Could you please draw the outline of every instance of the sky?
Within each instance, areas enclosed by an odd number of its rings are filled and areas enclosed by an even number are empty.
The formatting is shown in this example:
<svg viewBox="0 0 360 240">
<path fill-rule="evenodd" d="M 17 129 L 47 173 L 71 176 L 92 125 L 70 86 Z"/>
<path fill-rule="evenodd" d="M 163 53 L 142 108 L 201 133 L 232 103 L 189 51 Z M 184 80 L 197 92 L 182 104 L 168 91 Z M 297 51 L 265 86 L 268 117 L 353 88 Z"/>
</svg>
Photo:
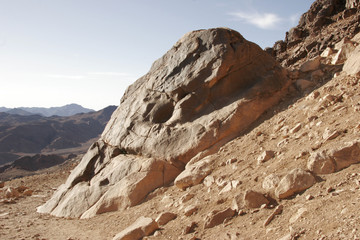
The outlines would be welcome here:
<svg viewBox="0 0 360 240">
<path fill-rule="evenodd" d="M 284 39 L 286 31 L 297 25 L 301 15 L 309 9 L 314 0 L 185 0 L 179 1 L 169 0 L 0 0 L 0 106 L 11 108 L 18 107 L 53 107 L 76 103 L 88 108 L 99 110 L 109 105 L 118 105 L 127 86 L 148 72 L 153 62 L 164 54 L 186 33 L 193 30 L 220 27 L 228 27 L 240 32 L 247 40 L 257 43 L 261 48 L 270 47 L 277 41 Z"/>
</svg>

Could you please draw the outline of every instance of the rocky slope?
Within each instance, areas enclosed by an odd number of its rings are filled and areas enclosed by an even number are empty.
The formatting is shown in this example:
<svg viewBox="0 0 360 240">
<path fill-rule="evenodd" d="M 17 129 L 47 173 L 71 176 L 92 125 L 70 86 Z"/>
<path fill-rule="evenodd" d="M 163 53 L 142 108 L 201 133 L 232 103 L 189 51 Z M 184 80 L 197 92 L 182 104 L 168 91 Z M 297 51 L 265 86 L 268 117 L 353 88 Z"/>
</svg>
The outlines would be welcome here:
<svg viewBox="0 0 360 240">
<path fill-rule="evenodd" d="M 276 42 L 272 48 L 266 50 L 275 57 L 282 65 L 287 67 L 298 66 L 308 59 L 319 55 L 328 47 L 335 47 L 335 44 L 344 39 L 348 39 L 353 37 L 360 31 L 359 20 L 360 22 L 359 3 L 357 0 L 317 0 L 311 5 L 310 10 L 302 15 L 298 25 L 286 33 L 285 40 Z"/>
<path fill-rule="evenodd" d="M 1 217 L 8 220 L 2 226 L 5 238 L 86 239 L 90 238 L 103 239 L 293 239 L 359 239 L 360 143 L 360 118 L 359 35 L 346 39 L 346 31 L 337 32 L 338 40 L 315 55 L 309 54 L 289 64 L 288 71 L 282 68 L 255 45 L 246 41 L 237 33 L 228 29 L 210 29 L 187 34 L 162 58 L 155 62 L 150 72 L 129 88 L 101 137 L 89 150 L 65 182 L 56 192 L 52 189 L 65 179 L 71 166 L 47 175 L 34 176 L 5 183 L 14 188 L 5 190 Z M 329 3 L 334 15 L 343 15 L 350 11 L 357 15 L 357 1 L 319 1 L 315 2 L 306 16 L 317 14 Z M 336 24 L 352 27 L 354 23 L 345 17 L 321 27 L 325 33 Z M 39 194 L 29 197 L 16 188 L 25 183 Z M 52 214 L 44 215 L 20 206 L 36 207 L 41 204 L 38 211 Z M 70 217 L 75 219 L 57 218 L 50 215 Z M 306 46 L 305 41 L 296 43 L 301 47 Z M 11 206 L 4 204 L 12 201 L 17 203 Z"/>
</svg>

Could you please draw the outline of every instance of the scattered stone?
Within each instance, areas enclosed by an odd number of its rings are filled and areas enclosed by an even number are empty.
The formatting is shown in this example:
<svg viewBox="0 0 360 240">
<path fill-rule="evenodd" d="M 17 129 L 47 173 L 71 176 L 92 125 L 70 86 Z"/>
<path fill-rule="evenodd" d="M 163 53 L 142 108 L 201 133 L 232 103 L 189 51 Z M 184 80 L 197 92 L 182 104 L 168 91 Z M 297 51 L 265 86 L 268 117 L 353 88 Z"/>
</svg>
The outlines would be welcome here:
<svg viewBox="0 0 360 240">
<path fill-rule="evenodd" d="M 21 193 L 22 193 L 29 188 L 25 186 L 20 186 L 16 188 L 17 191 Z"/>
<path fill-rule="evenodd" d="M 25 196 L 32 196 L 33 192 L 33 190 L 28 189 L 24 191 L 23 194 Z"/>
<path fill-rule="evenodd" d="M 259 208 L 264 204 L 269 204 L 269 200 L 261 193 L 255 191 L 249 190 L 247 190 L 244 195 L 244 205 L 249 208 Z"/>
<path fill-rule="evenodd" d="M 347 143 L 342 147 L 329 151 L 329 155 L 333 158 L 336 164 L 336 171 L 338 171 L 351 165 L 360 162 L 360 143 L 357 141 L 352 141 L 354 142 L 349 142 Z"/>
<path fill-rule="evenodd" d="M 332 131 L 328 128 L 326 128 L 323 134 L 323 139 L 327 141 L 328 140 L 332 140 L 339 136 L 340 134 L 340 132 L 336 130 L 334 131 Z"/>
<path fill-rule="evenodd" d="M 217 204 L 222 204 L 226 202 L 226 198 L 221 198 L 217 200 L 216 203 Z"/>
<path fill-rule="evenodd" d="M 219 193 L 219 195 L 227 192 L 231 191 L 233 187 L 232 186 L 232 182 L 228 182 L 226 186 L 225 184 L 225 186 Z"/>
<path fill-rule="evenodd" d="M 262 186 L 265 190 L 270 191 L 276 188 L 278 185 L 280 181 L 280 180 L 279 176 L 273 173 L 269 175 L 263 180 Z"/>
<path fill-rule="evenodd" d="M 332 48 L 328 47 L 321 53 L 321 55 L 320 56 L 324 58 L 326 58 L 333 54 L 334 52 Z"/>
<path fill-rule="evenodd" d="M 341 64 L 345 62 L 353 53 L 355 49 L 355 48 L 354 44 L 349 42 L 350 43 L 343 44 L 343 45 L 340 49 L 332 59 L 331 64 L 335 65 L 337 64 Z M 345 69 L 344 67 L 344 71 L 346 71 Z"/>
<path fill-rule="evenodd" d="M 197 206 L 190 205 L 184 209 L 184 215 L 186 216 L 190 216 L 196 212 L 197 212 L 198 208 Z"/>
<path fill-rule="evenodd" d="M 232 209 L 234 209 L 236 211 L 240 211 L 240 210 L 243 206 L 243 194 L 238 194 L 233 198 L 232 205 Z"/>
<path fill-rule="evenodd" d="M 143 216 L 139 218 L 138 218 L 134 223 L 116 235 L 113 239 L 114 240 L 135 240 L 142 239 L 143 237 L 151 235 L 153 233 L 159 228 L 157 223 L 151 218 L 143 217 Z"/>
<path fill-rule="evenodd" d="M 336 190 L 332 187 L 328 187 L 330 188 L 327 188 L 327 192 L 330 193 L 335 191 Z"/>
<path fill-rule="evenodd" d="M 275 194 L 277 198 L 282 199 L 290 197 L 296 193 L 298 193 L 303 191 L 309 188 L 313 185 L 314 185 L 316 181 L 313 175 L 310 173 L 299 168 L 296 168 L 282 178 L 278 186 L 275 190 Z"/>
<path fill-rule="evenodd" d="M 238 185 L 242 183 L 241 181 L 237 180 L 232 180 L 231 182 L 232 188 L 236 188 Z"/>
<path fill-rule="evenodd" d="M 314 100 L 320 96 L 320 93 L 318 91 L 314 91 L 307 97 L 305 98 L 307 99 Z M 315 117 L 317 118 L 317 116 L 312 116 Z"/>
<path fill-rule="evenodd" d="M 308 211 L 307 208 L 303 207 L 299 209 L 298 209 L 297 213 L 294 215 L 289 219 L 289 223 L 291 223 L 291 224 L 296 222 L 300 217 Z"/>
<path fill-rule="evenodd" d="M 311 154 L 307 164 L 307 168 L 312 172 L 316 174 L 327 174 L 334 173 L 336 169 L 336 165 L 334 160 L 325 152 L 327 151 L 324 151 L 320 152 L 315 152 Z"/>
<path fill-rule="evenodd" d="M 185 189 L 192 186 L 196 185 L 202 182 L 204 178 L 210 174 L 212 170 L 212 164 L 213 160 L 211 156 L 209 156 L 195 163 L 193 163 L 189 162 L 186 166 L 185 170 L 179 174 L 176 178 L 174 182 L 177 187 L 184 190 Z"/>
<path fill-rule="evenodd" d="M 3 188 L 5 186 L 5 182 L 1 181 L 0 182 L 0 188 Z"/>
<path fill-rule="evenodd" d="M 8 187 L 5 191 L 5 197 L 8 198 L 17 198 L 21 195 L 20 194 L 17 189 L 16 189 L 12 187 Z"/>
<path fill-rule="evenodd" d="M 177 214 L 170 212 L 165 212 L 161 214 L 156 218 L 155 222 L 156 221 L 157 222 L 159 226 L 161 226 L 165 225 L 169 222 L 177 217 Z"/>
<path fill-rule="evenodd" d="M 306 197 L 306 201 L 307 199 L 308 201 L 314 199 L 314 196 L 310 195 L 307 195 Z"/>
<path fill-rule="evenodd" d="M 283 147 L 289 143 L 289 139 L 285 138 L 287 139 L 283 139 L 282 141 L 278 142 L 277 147 L 281 148 L 282 147 Z"/>
<path fill-rule="evenodd" d="M 290 130 L 290 134 L 291 132 L 292 134 L 298 132 L 301 128 L 302 127 L 301 123 L 299 123 L 295 125 L 295 127 Z"/>
<path fill-rule="evenodd" d="M 275 152 L 270 150 L 267 150 L 265 151 L 260 155 L 259 156 L 257 159 L 258 163 L 259 164 L 263 163 L 269 160 L 275 156 Z"/>
<path fill-rule="evenodd" d="M 199 225 L 195 222 L 192 222 L 191 224 L 185 227 L 182 233 L 184 234 L 182 235 L 190 234 L 188 233 L 193 233 L 198 226 Z"/>
<path fill-rule="evenodd" d="M 204 229 L 213 227 L 223 223 L 226 219 L 233 217 L 236 213 L 236 211 L 230 208 L 227 208 L 227 209 L 220 211 L 213 211 L 207 216 L 205 220 Z"/>
<path fill-rule="evenodd" d="M 232 159 L 228 159 L 226 162 L 226 165 L 229 165 L 237 162 L 237 159 L 235 158 L 230 158 Z"/>
<path fill-rule="evenodd" d="M 320 60 L 321 58 L 319 57 L 317 57 L 311 60 L 306 61 L 300 68 L 301 73 L 302 72 L 306 72 L 313 71 L 319 68 L 320 64 Z"/>
<path fill-rule="evenodd" d="M 208 176 L 204 178 L 203 183 L 206 187 L 210 187 L 215 181 L 214 177 L 210 175 L 208 175 Z"/>
<path fill-rule="evenodd" d="M 216 182 L 216 183 L 219 188 L 223 188 L 227 183 L 228 182 L 224 180 L 225 178 L 225 176 L 220 176 L 222 177 L 217 178 L 215 182 Z"/>
<path fill-rule="evenodd" d="M 360 57 L 360 45 L 358 45 L 355 49 L 349 56 L 347 60 L 345 62 L 343 67 L 343 71 L 350 75 L 357 75 L 360 71 L 360 63 L 359 65 Z"/>
<path fill-rule="evenodd" d="M 180 201 L 179 199 L 180 204 L 187 202 L 192 199 L 195 195 L 191 193 L 188 193 L 184 195 L 180 198 Z"/>
<path fill-rule="evenodd" d="M 275 209 L 273 213 L 268 217 L 264 223 L 264 226 L 266 226 L 271 223 L 271 222 L 274 218 L 277 215 L 281 214 L 283 210 L 283 205 L 278 205 Z"/>
</svg>

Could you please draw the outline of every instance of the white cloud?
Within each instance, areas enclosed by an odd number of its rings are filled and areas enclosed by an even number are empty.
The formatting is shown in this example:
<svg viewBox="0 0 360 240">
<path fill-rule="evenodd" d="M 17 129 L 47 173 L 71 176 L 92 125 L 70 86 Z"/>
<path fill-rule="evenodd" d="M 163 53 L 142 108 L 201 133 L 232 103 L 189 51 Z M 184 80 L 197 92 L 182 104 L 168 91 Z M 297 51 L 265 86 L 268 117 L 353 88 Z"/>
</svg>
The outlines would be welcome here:
<svg viewBox="0 0 360 240">
<path fill-rule="evenodd" d="M 72 79 L 74 80 L 79 79 L 83 79 L 86 77 L 82 75 L 69 75 L 53 74 L 49 74 L 44 76 L 49 78 L 64 79 Z"/>
<path fill-rule="evenodd" d="M 233 13 L 229 13 L 229 15 L 233 16 L 238 20 L 254 25 L 257 27 L 264 29 L 271 29 L 276 28 L 277 24 L 284 20 L 277 15 L 273 13 L 269 13 L 249 12 L 250 13 L 242 12 L 235 12 Z"/>
<path fill-rule="evenodd" d="M 119 76 L 126 77 L 131 76 L 133 75 L 128 73 L 122 72 L 90 72 L 87 74 L 92 75 L 96 75 L 111 76 Z"/>
</svg>

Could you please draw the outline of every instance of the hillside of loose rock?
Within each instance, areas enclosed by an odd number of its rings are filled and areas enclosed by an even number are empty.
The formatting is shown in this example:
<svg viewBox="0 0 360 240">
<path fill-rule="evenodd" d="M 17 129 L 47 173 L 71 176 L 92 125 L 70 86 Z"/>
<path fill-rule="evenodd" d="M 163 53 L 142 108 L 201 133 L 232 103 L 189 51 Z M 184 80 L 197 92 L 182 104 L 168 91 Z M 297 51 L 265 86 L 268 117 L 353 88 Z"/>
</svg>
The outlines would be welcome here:
<svg viewBox="0 0 360 240">
<path fill-rule="evenodd" d="M 154 63 L 150 72 L 129 88 L 101 137 L 82 158 L 65 164 L 47 173 L 6 182 L 0 207 L 1 233 L 7 239 L 226 239 L 359 239 L 360 143 L 360 76 L 359 59 L 360 35 L 355 32 L 351 38 L 346 38 L 346 32 L 335 32 L 338 39 L 313 55 L 309 54 L 283 68 L 253 44 L 246 41 L 240 34 L 228 29 L 211 29 L 192 32 L 186 35 L 162 58 Z M 358 1 L 318 1 L 314 3 L 308 13 L 304 15 L 312 32 L 317 25 L 312 22 L 323 9 L 331 9 L 331 14 L 342 16 L 349 12 L 358 17 Z M 324 33 L 336 23 L 351 28 L 357 24 L 347 18 L 340 18 L 335 22 L 320 26 Z M 261 66 L 250 59 L 260 59 Z M 306 40 L 297 43 L 301 48 Z"/>
</svg>

